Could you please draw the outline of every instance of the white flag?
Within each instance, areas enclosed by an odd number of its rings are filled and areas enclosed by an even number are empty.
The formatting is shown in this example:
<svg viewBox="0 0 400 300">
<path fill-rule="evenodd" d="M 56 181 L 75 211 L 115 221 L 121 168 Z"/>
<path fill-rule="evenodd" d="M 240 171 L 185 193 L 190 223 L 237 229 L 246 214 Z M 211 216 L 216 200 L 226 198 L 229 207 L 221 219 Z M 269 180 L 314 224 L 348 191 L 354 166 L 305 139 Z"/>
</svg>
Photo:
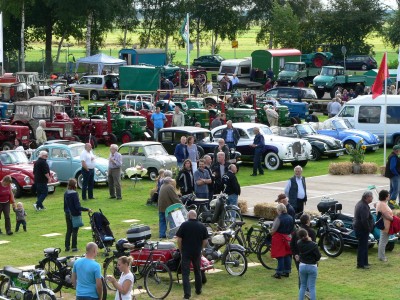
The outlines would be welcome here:
<svg viewBox="0 0 400 300">
<path fill-rule="evenodd" d="M 398 61 L 397 76 L 396 81 L 399 82 L 400 80 L 400 45 L 399 48 Z"/>
<path fill-rule="evenodd" d="M 0 62 L 2 65 L 2 70 L 3 68 L 3 22 L 2 13 L 0 13 Z"/>
</svg>

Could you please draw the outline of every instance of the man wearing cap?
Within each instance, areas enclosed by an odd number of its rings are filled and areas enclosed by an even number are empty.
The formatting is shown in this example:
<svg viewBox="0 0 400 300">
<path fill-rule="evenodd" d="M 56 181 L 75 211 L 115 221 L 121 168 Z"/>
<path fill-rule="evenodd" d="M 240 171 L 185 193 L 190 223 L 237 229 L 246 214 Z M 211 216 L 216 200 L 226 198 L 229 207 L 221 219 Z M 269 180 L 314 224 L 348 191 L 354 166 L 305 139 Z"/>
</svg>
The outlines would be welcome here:
<svg viewBox="0 0 400 300">
<path fill-rule="evenodd" d="M 295 222 L 295 211 L 291 204 L 289 203 L 287 198 L 285 194 L 284 193 L 280 193 L 282 194 L 279 194 L 277 199 L 274 201 L 276 202 L 284 204 L 286 206 L 287 212 L 291 217 L 292 215 L 292 217 Z"/>
<path fill-rule="evenodd" d="M 389 178 L 390 180 L 390 189 L 389 191 L 390 195 L 390 199 L 389 203 L 392 207 L 396 202 L 399 194 L 400 182 L 400 157 L 399 159 L 400 151 L 400 145 L 395 145 L 392 152 L 389 156 L 386 164 L 385 173 L 385 177 Z"/>
</svg>

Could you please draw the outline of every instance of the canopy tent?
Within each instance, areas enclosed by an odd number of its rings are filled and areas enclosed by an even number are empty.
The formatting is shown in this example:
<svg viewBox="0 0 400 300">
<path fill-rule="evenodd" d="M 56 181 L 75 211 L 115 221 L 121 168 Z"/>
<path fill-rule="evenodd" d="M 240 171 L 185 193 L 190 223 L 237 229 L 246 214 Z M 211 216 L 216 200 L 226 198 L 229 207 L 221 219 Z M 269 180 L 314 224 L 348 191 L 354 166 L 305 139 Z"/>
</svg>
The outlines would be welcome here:
<svg viewBox="0 0 400 300">
<path fill-rule="evenodd" d="M 118 59 L 101 53 L 95 55 L 83 58 L 77 60 L 76 65 L 76 72 L 80 64 L 98 65 L 97 71 L 100 76 L 102 73 L 102 71 L 105 66 L 117 66 L 126 65 L 126 61 L 121 59 Z"/>
</svg>

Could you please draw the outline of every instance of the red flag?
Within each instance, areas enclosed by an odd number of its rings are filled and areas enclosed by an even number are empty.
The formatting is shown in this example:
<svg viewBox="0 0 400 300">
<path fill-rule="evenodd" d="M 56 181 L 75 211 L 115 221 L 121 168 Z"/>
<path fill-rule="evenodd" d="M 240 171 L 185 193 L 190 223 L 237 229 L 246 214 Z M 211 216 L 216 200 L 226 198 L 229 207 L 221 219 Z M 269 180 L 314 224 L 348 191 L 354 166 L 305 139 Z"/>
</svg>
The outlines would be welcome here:
<svg viewBox="0 0 400 300">
<path fill-rule="evenodd" d="M 383 85 L 385 80 L 389 78 L 389 74 L 387 64 L 386 56 L 386 52 L 385 52 L 380 65 L 379 70 L 374 83 L 372 86 L 372 99 L 374 99 L 379 96 L 382 95 Z"/>
</svg>

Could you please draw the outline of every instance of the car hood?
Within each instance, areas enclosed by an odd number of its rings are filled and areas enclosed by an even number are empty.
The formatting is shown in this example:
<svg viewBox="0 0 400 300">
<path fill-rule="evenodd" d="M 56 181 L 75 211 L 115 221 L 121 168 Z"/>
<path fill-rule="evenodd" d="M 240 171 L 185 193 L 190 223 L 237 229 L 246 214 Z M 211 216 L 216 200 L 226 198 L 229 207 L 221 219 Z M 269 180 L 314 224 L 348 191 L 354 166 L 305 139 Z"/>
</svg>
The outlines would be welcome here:
<svg viewBox="0 0 400 300">
<path fill-rule="evenodd" d="M 280 79 L 282 77 L 291 77 L 295 76 L 297 72 L 295 71 L 281 71 L 279 74 Z"/>
<path fill-rule="evenodd" d="M 324 75 L 320 75 L 314 78 L 314 82 L 317 83 L 321 82 L 322 83 L 329 82 L 334 78 L 331 76 Z"/>
<path fill-rule="evenodd" d="M 7 168 L 7 169 L 26 174 L 31 176 L 32 178 L 33 176 L 33 168 L 34 164 L 32 163 L 22 163 L 20 164 L 6 165 L 2 168 Z"/>
<path fill-rule="evenodd" d="M 303 137 L 303 138 L 308 140 L 311 141 L 316 141 L 323 142 L 331 146 L 335 146 L 336 145 L 340 146 L 341 144 L 340 140 L 337 139 L 326 135 L 318 134 L 310 134 Z"/>
<path fill-rule="evenodd" d="M 371 133 L 362 130 L 352 129 L 347 129 L 342 131 L 348 135 L 355 135 L 360 137 L 364 139 L 365 141 L 366 142 L 370 144 L 377 143 L 378 143 L 378 141 L 375 136 Z"/>
<path fill-rule="evenodd" d="M 147 158 L 151 159 L 155 159 L 163 162 L 166 163 L 176 162 L 177 160 L 175 156 L 173 155 L 160 155 L 154 154 L 156 155 L 148 155 Z"/>
<path fill-rule="evenodd" d="M 303 142 L 306 140 L 295 138 L 286 137 L 275 135 L 265 135 L 264 133 L 263 137 L 264 136 L 265 143 L 269 142 L 273 142 L 283 144 L 291 144 L 295 142 Z"/>
</svg>

